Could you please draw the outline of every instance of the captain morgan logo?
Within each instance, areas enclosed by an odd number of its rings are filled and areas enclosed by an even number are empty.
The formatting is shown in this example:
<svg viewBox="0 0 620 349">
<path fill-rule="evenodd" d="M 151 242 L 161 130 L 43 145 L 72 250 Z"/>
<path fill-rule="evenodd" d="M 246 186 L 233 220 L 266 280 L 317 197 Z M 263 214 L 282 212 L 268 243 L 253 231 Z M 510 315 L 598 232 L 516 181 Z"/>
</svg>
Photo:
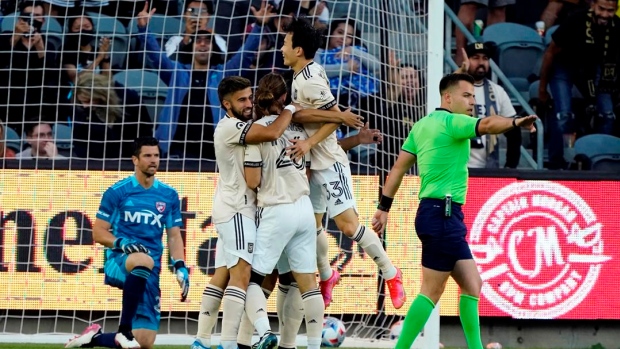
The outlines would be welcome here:
<svg viewBox="0 0 620 349">
<path fill-rule="evenodd" d="M 577 194 L 570 189 L 557 183 L 542 181 L 525 181 L 511 184 L 496 192 L 484 205 L 476 217 L 469 235 L 470 246 L 483 280 L 482 293 L 486 299 L 499 309 L 515 318 L 527 318 L 550 319 L 559 317 L 569 312 L 585 299 L 596 283 L 602 266 L 612 258 L 604 254 L 604 243 L 601 237 L 603 227 L 588 204 Z"/>
</svg>

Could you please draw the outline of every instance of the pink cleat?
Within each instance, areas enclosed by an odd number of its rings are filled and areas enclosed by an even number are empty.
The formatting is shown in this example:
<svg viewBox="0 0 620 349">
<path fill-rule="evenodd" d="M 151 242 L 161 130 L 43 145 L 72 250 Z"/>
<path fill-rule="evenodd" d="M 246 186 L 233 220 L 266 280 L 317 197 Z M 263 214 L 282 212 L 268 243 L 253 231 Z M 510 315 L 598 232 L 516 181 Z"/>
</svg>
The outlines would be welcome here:
<svg viewBox="0 0 620 349">
<path fill-rule="evenodd" d="M 324 303 L 326 308 L 329 306 L 332 300 L 332 293 L 335 286 L 339 283 L 341 278 L 339 273 L 337 270 L 333 270 L 332 276 L 327 280 L 319 282 L 320 290 L 323 297 Z"/>
<path fill-rule="evenodd" d="M 386 284 L 387 284 L 392 302 L 395 309 L 399 309 L 403 306 L 406 301 L 406 294 L 404 290 L 403 283 L 403 278 L 401 270 L 397 267 L 397 273 L 395 277 L 389 280 L 386 280 Z"/>
<path fill-rule="evenodd" d="M 97 334 L 101 332 L 101 326 L 97 324 L 92 324 L 85 329 L 80 335 L 76 336 L 70 340 L 66 343 L 65 348 L 79 348 L 83 346 L 91 343 L 93 337 Z"/>
</svg>

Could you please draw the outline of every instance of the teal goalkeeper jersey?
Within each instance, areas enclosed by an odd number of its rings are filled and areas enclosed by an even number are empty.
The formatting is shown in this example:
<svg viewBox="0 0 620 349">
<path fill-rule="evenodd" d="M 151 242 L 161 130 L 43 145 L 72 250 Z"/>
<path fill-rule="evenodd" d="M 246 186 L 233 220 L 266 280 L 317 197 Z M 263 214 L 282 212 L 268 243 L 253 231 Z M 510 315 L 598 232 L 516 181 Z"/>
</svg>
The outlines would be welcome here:
<svg viewBox="0 0 620 349">
<path fill-rule="evenodd" d="M 179 197 L 177 191 L 173 188 L 156 179 L 149 189 L 142 188 L 134 174 L 116 183 L 106 190 L 102 197 L 101 203 L 96 215 L 97 218 L 108 222 L 112 225 L 113 233 L 116 237 L 128 238 L 143 244 L 147 248 L 155 263 L 156 268 L 160 269 L 163 250 L 162 238 L 164 229 L 182 226 L 182 220 Z M 112 250 L 108 249 L 106 253 L 106 257 Z"/>
<path fill-rule="evenodd" d="M 421 183 L 419 199 L 428 198 L 443 199 L 448 194 L 452 196 L 453 202 L 464 204 L 467 192 L 468 170 L 467 166 L 470 153 L 470 139 L 477 136 L 477 124 L 481 119 L 461 114 L 456 114 L 444 109 L 437 109 L 427 116 L 415 123 L 408 137 L 402 146 L 402 150 L 416 155 Z"/>
</svg>

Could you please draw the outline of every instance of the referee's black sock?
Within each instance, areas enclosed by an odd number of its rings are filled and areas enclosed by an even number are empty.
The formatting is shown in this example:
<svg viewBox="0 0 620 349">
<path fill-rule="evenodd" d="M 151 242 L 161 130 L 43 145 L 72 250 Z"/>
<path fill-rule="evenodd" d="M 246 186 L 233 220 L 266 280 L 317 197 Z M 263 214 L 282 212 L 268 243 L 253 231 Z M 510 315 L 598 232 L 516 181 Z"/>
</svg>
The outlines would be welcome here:
<svg viewBox="0 0 620 349">
<path fill-rule="evenodd" d="M 127 332 L 131 331 L 133 318 L 135 317 L 139 303 L 142 298 L 146 288 L 146 284 L 151 272 L 149 268 L 142 266 L 136 266 L 127 277 L 123 287 L 122 306 L 122 310 L 119 328 L 119 332 Z"/>
<path fill-rule="evenodd" d="M 237 344 L 238 349 L 251 349 L 251 346 L 241 344 Z"/>
</svg>

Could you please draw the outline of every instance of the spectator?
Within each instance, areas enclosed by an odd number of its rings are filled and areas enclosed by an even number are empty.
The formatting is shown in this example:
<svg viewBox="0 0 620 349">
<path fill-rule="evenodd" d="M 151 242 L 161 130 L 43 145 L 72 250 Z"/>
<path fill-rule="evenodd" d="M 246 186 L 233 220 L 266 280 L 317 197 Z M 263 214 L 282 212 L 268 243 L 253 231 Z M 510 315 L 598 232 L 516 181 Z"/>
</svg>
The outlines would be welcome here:
<svg viewBox="0 0 620 349">
<path fill-rule="evenodd" d="M 252 8 L 256 9 L 262 6 L 262 0 L 217 0 L 216 3 L 214 27 L 214 32 L 223 36 L 227 43 L 227 51 L 234 54 L 242 47 L 245 30 L 251 18 L 250 15 Z M 268 5 L 271 10 L 272 5 Z"/>
<path fill-rule="evenodd" d="M 486 26 L 489 26 L 496 23 L 501 23 L 506 21 L 506 6 L 515 4 L 517 0 L 461 0 L 458 16 L 459 19 L 471 33 L 477 12 L 480 8 L 487 7 L 488 11 Z M 467 40 L 464 34 L 459 29 L 455 29 L 456 53 L 455 60 L 458 66 L 463 63 L 462 49 L 466 46 Z"/>
<path fill-rule="evenodd" d="M 540 75 L 539 99 L 542 104 L 549 102 L 548 86 L 553 99 L 553 112 L 555 116 L 548 118 L 549 144 L 549 169 L 565 168 L 564 147 L 572 147 L 577 132 L 581 134 L 594 132 L 612 134 L 616 117 L 613 109 L 614 105 L 612 96 L 617 79 L 617 63 L 620 56 L 620 19 L 614 15 L 618 7 L 616 0 L 594 0 L 589 10 L 577 12 L 565 20 L 553 34 L 551 42 L 544 55 Z M 596 110 L 593 120 L 577 120 L 584 129 L 580 131 L 576 126 L 572 103 L 572 93 L 573 85 L 577 87 L 585 98 L 595 104 Z M 595 127 L 590 129 L 591 122 Z"/>
<path fill-rule="evenodd" d="M 6 146 L 5 141 L 4 141 L 6 136 L 5 133 L 5 129 L 4 125 L 0 122 L 0 158 L 15 158 L 16 154 L 14 150 Z"/>
<path fill-rule="evenodd" d="M 69 32 L 66 38 L 66 43 L 62 52 L 61 65 L 64 71 L 64 80 L 72 85 L 76 83 L 78 74 L 85 71 L 90 71 L 110 76 L 110 50 L 111 40 L 107 37 L 102 37 L 97 41 L 95 34 L 95 29 L 91 18 L 87 14 L 68 18 L 68 28 Z"/>
<path fill-rule="evenodd" d="M 55 19 L 62 25 L 64 25 L 67 14 L 70 9 L 75 8 L 76 4 L 76 0 L 42 0 L 44 11 L 44 15 L 48 16 Z"/>
<path fill-rule="evenodd" d="M 371 126 L 382 130 L 384 134 L 382 145 L 378 148 L 381 156 L 376 159 L 378 167 L 388 169 L 392 167 L 401 149 L 403 143 L 407 137 L 415 121 L 422 117 L 426 114 L 426 105 L 424 84 L 420 70 L 413 66 L 401 64 L 400 60 L 397 59 L 392 51 L 389 56 L 389 73 L 384 89 L 385 101 L 381 107 L 385 109 L 378 111 L 376 117 L 365 113 L 360 114 L 371 122 Z"/>
<path fill-rule="evenodd" d="M 183 64 L 191 64 L 193 57 L 193 43 L 196 34 L 198 30 L 212 32 L 207 25 L 213 11 L 211 1 L 191 0 L 185 2 L 185 34 L 171 37 L 165 44 L 165 48 L 167 56 Z M 216 44 L 221 52 L 227 53 L 227 46 L 226 42 L 222 36 L 218 34 L 213 35 Z"/>
<path fill-rule="evenodd" d="M 4 89 L 0 94 L 0 115 L 6 116 L 7 125 L 15 129 L 18 133 L 22 133 L 22 126 L 24 118 L 39 117 L 49 121 L 55 120 L 55 106 L 57 102 L 58 86 L 58 80 L 56 59 L 51 45 L 45 42 L 45 38 L 40 32 L 45 20 L 41 3 L 36 1 L 25 1 L 19 4 L 20 15 L 16 22 L 14 33 L 7 33 L 0 36 L 0 83 Z"/>
<path fill-rule="evenodd" d="M 569 15 L 573 12 L 581 10 L 588 7 L 587 0 L 549 0 L 547 5 L 541 15 L 540 20 L 545 23 L 545 28 L 549 28 L 556 24 L 562 23 L 563 16 Z"/>
<path fill-rule="evenodd" d="M 214 159 L 213 134 L 215 125 L 222 116 L 217 93 L 217 86 L 223 77 L 238 74 L 241 69 L 250 65 L 252 56 L 249 52 L 257 52 L 261 33 L 269 30 L 263 27 L 270 17 L 269 7 L 265 6 L 255 12 L 257 23 L 247 40 L 242 51 L 236 54 L 228 61 L 224 63 L 212 41 L 213 35 L 206 31 L 198 31 L 193 46 L 193 62 L 189 66 L 170 60 L 162 51 L 156 39 L 147 33 L 147 26 L 154 9 L 149 12 L 146 6 L 138 16 L 138 27 L 140 32 L 139 39 L 146 48 L 148 57 L 158 67 L 160 76 L 169 88 L 164 107 L 159 117 L 155 135 L 159 139 L 163 155 L 181 158 Z"/>
<path fill-rule="evenodd" d="M 495 47 L 492 43 L 475 42 L 468 45 L 464 51 L 464 64 L 454 73 L 466 73 L 474 77 L 475 81 L 474 85 L 475 103 L 473 115 L 481 119 L 493 115 L 501 115 L 507 117 L 516 117 L 516 112 L 506 91 L 500 86 L 487 78 L 489 71 L 489 59 L 494 55 Z M 499 141 L 497 135 L 487 135 L 471 139 L 470 159 L 468 164 L 468 168 L 491 168 L 495 169 L 500 167 L 499 158 Z M 514 168 L 518 166 L 520 158 L 521 134 L 520 127 L 504 133 L 508 140 L 505 168 Z"/>
<path fill-rule="evenodd" d="M 253 86 L 257 86 L 260 79 L 274 70 L 273 63 L 274 65 L 273 54 L 279 49 L 275 47 L 275 34 L 270 34 L 268 35 L 262 35 L 260 41 L 258 52 L 253 55 L 252 62 L 247 69 L 243 69 L 241 75 L 251 81 Z"/>
<path fill-rule="evenodd" d="M 341 106 L 367 110 L 366 106 L 368 97 L 377 93 L 380 87 L 380 83 L 373 74 L 380 68 L 380 61 L 368 52 L 366 48 L 361 44 L 361 33 L 356 29 L 354 20 L 345 18 L 332 20 L 329 30 L 327 50 L 320 49 L 315 56 L 315 61 L 324 66 L 333 95 L 338 96 Z"/>
<path fill-rule="evenodd" d="M 99 159 L 115 159 L 131 157 L 133 150 L 133 142 L 135 138 L 152 135 L 153 127 L 148 117 L 148 111 L 140 105 L 140 97 L 133 90 L 126 90 L 120 84 L 114 85 L 108 76 L 85 72 L 78 76 L 75 94 L 76 103 L 80 105 L 75 110 L 72 130 L 73 136 L 73 155 L 80 158 Z"/>
<path fill-rule="evenodd" d="M 31 160 L 38 159 L 64 159 L 66 158 L 58 153 L 58 149 L 53 140 L 53 133 L 51 124 L 37 120 L 32 120 L 26 123 L 25 127 L 26 141 L 30 146 L 30 147 L 16 155 L 16 158 L 21 159 L 27 159 Z"/>
</svg>

